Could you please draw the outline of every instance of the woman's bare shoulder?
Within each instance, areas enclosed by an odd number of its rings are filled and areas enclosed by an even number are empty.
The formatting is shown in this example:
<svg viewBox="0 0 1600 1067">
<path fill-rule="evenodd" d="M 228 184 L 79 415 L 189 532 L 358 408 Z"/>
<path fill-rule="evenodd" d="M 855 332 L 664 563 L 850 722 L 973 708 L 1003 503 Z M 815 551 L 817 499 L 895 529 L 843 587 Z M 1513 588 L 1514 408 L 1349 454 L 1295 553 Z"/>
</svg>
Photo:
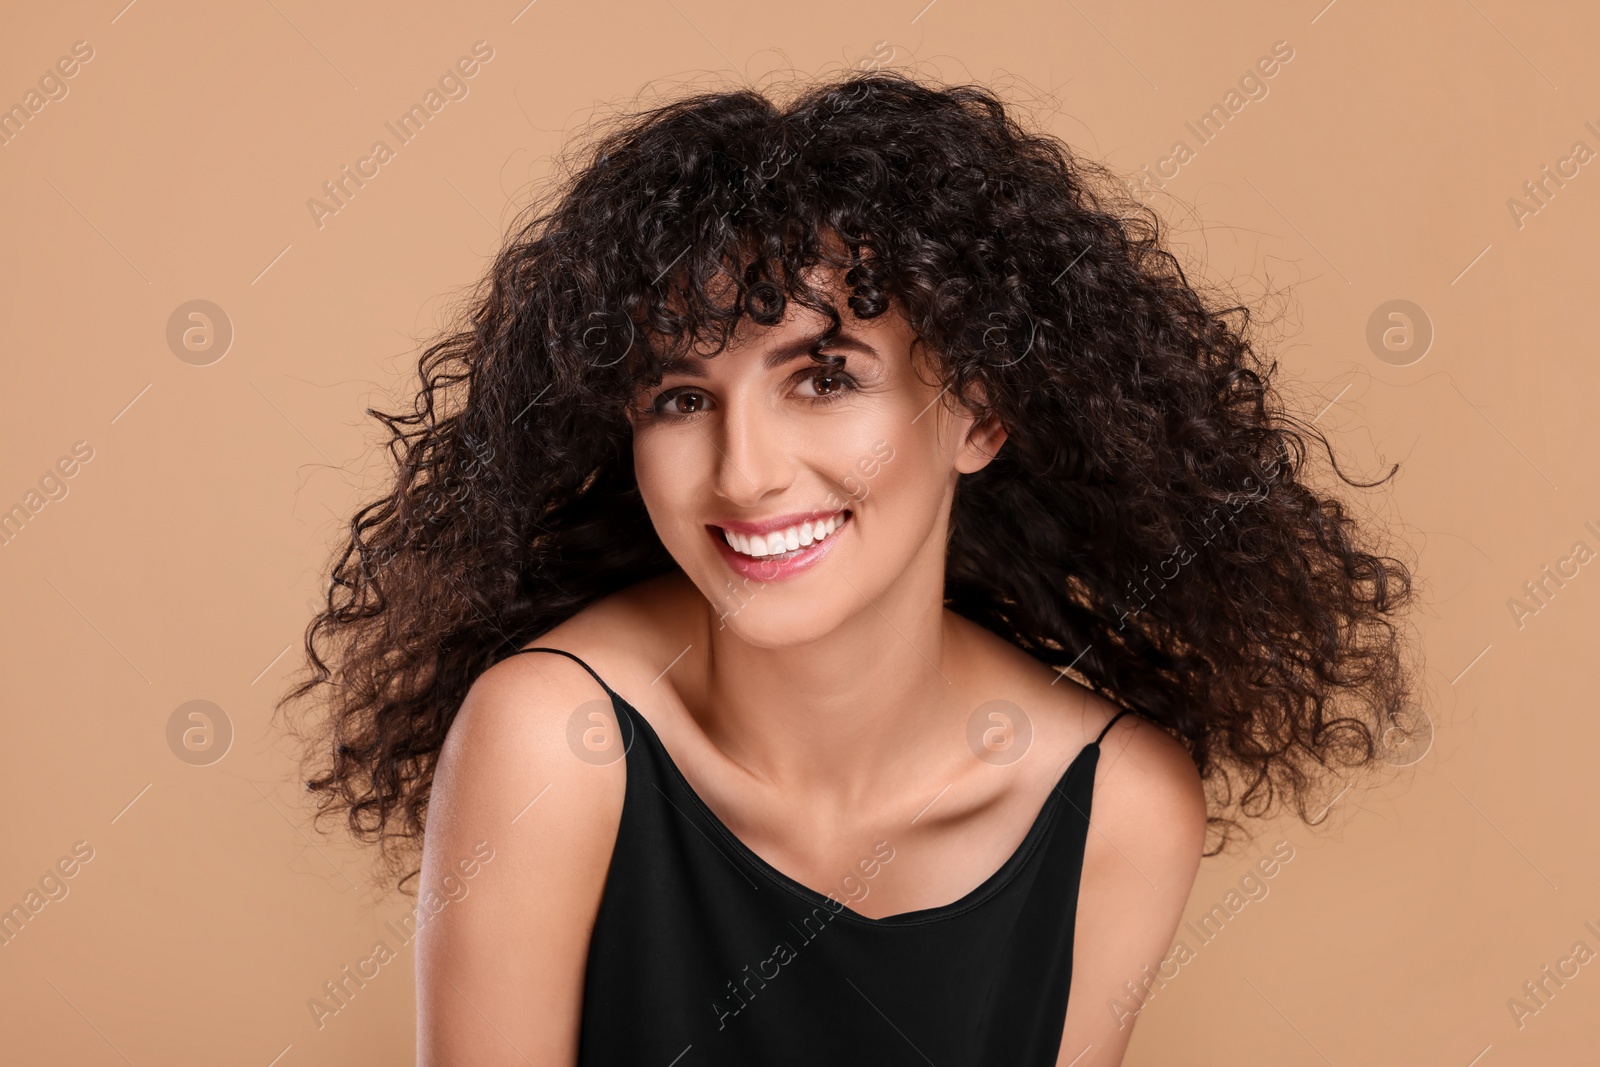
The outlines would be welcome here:
<svg viewBox="0 0 1600 1067">
<path fill-rule="evenodd" d="M 492 1062 L 506 1040 L 538 1062 L 573 1062 L 579 1029 L 585 959 L 621 823 L 627 767 L 614 707 L 594 678 L 570 657 L 546 654 L 512 654 L 475 677 L 449 728 L 435 767 L 428 808 L 420 892 L 453 902 L 418 932 L 419 1063 Z M 614 643 L 596 639 L 614 606 L 605 606 L 554 628 L 527 645 L 563 648 L 592 663 Z M 456 872 L 462 857 L 492 855 L 464 898 Z M 498 1032 L 483 1027 L 484 1016 L 497 1020 Z"/>
<path fill-rule="evenodd" d="M 554 819 L 556 827 L 539 829 L 540 834 L 557 832 L 609 846 L 619 821 L 626 777 L 623 761 L 595 753 L 594 736 L 621 737 L 614 710 L 604 690 L 580 664 L 565 656 L 529 653 L 508 655 L 476 676 L 452 722 L 440 752 L 430 804 L 430 819 L 442 805 L 455 819 L 499 823 L 520 833 Z M 565 623 L 525 646 L 564 648 L 587 660 L 585 642 L 573 639 Z M 534 819 L 534 802 L 551 817 Z"/>
<path fill-rule="evenodd" d="M 1171 832 L 1170 848 L 1184 855 L 1204 827 L 1205 803 L 1201 781 L 1193 761 L 1180 741 L 1133 710 L 1124 715 L 1122 706 L 1070 677 L 1054 670 L 1002 638 L 968 622 L 985 668 L 987 691 L 1007 695 L 1027 713 L 1034 740 L 1051 758 L 1051 765 L 1059 769 L 1112 724 L 1101 741 L 1094 791 L 1095 826 L 1106 823 L 1157 825 Z"/>
<path fill-rule="evenodd" d="M 607 693 L 585 664 L 616 690 L 643 667 L 646 630 L 639 593 L 631 588 L 598 600 L 483 670 L 473 681 L 448 730 L 436 766 L 429 813 L 429 837 L 435 836 L 435 825 L 444 822 L 438 833 L 458 834 L 463 826 L 498 827 L 503 834 L 542 840 L 542 847 L 569 850 L 568 861 L 551 865 L 603 875 L 620 821 L 627 774 L 621 726 Z M 536 648 L 558 649 L 572 656 L 526 651 Z"/>
<path fill-rule="evenodd" d="M 1064 678 L 1056 688 L 1070 687 L 1071 698 L 1080 708 L 1078 715 L 1089 740 L 1101 737 L 1093 795 L 1093 823 L 1101 831 L 1124 830 L 1139 834 L 1151 849 L 1161 853 L 1165 863 L 1178 869 L 1187 866 L 1191 857 L 1197 865 L 1206 825 L 1207 809 L 1203 784 L 1192 756 L 1179 740 L 1153 722 L 1071 679 Z"/>
<path fill-rule="evenodd" d="M 1097 768 L 1094 795 L 1095 824 L 1103 829 L 1139 832 L 1170 868 L 1197 866 L 1207 823 L 1207 802 L 1203 783 L 1193 758 L 1181 740 L 1134 710 L 1126 710 L 1100 694 L 1085 689 L 1087 703 L 1095 709 L 1094 718 L 1105 730 Z"/>
<path fill-rule="evenodd" d="M 1064 1025 L 1060 1062 L 1064 1064 L 1086 1046 L 1096 1048 L 1093 1063 L 1119 1063 L 1132 1033 L 1126 1015 L 1104 1010 L 1107 1003 L 1123 1004 L 1128 986 L 1159 969 L 1169 950 L 1202 860 L 1207 823 L 1206 798 L 1197 768 L 1184 746 L 1170 734 L 1136 713 L 1123 714 L 1106 732 L 1096 767 L 1077 909 L 1071 996 Z M 1097 694 L 1090 694 L 1107 723 L 1121 709 Z"/>
</svg>

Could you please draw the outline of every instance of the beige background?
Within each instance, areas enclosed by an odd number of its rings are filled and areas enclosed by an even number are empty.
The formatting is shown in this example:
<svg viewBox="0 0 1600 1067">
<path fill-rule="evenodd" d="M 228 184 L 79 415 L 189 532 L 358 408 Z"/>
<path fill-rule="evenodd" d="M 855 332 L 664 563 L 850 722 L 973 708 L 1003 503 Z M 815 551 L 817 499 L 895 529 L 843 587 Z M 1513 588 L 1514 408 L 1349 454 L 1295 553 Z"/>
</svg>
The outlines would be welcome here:
<svg viewBox="0 0 1600 1067">
<path fill-rule="evenodd" d="M 1505 1 L 1186 4 L 902 2 L 792 5 L 656 0 L 615 8 L 556 0 L 415 4 L 105 2 L 7 5 L 0 19 L 0 104 L 18 103 L 78 40 L 94 54 L 0 152 L 3 230 L 0 509 L 20 505 L 78 441 L 94 454 L 0 551 L 0 655 L 6 716 L 0 906 L 17 904 L 80 840 L 94 853 L 0 956 L 0 1058 L 17 1063 L 306 1065 L 410 1062 L 415 978 L 409 948 L 319 1028 L 306 1004 L 413 906 L 366 890 L 364 855 L 311 830 L 270 708 L 299 665 L 299 638 L 340 520 L 379 483 L 367 404 L 386 405 L 460 289 L 479 277 L 506 224 L 570 132 L 594 114 L 685 85 L 724 86 L 790 68 L 811 75 L 893 56 L 949 80 L 993 83 L 1082 150 L 1131 173 L 1160 159 L 1279 40 L 1295 55 L 1154 197 L 1193 276 L 1231 285 L 1272 317 L 1290 393 L 1361 475 L 1404 464 L 1393 486 L 1356 504 L 1393 527 L 1419 562 L 1431 751 L 1380 787 L 1339 795 L 1322 827 L 1269 826 L 1238 852 L 1206 861 L 1185 915 L 1198 923 L 1280 839 L 1295 855 L 1209 944 L 1179 930 L 1194 954 L 1142 1013 L 1127 1064 L 1594 1064 L 1600 1044 L 1600 963 L 1589 962 L 1519 1027 L 1506 1003 L 1582 942 L 1599 951 L 1600 868 L 1595 829 L 1599 729 L 1593 721 L 1600 565 L 1584 565 L 1520 625 L 1511 600 L 1600 529 L 1594 300 L 1600 164 L 1587 164 L 1519 224 L 1507 202 L 1583 142 L 1600 151 L 1599 18 L 1589 4 L 1519 5 Z M 321 229 L 305 204 L 480 39 L 495 57 Z M 204 367 L 179 360 L 165 339 L 169 316 L 195 298 L 219 304 L 236 332 L 226 356 Z M 168 720 L 191 699 L 218 704 L 235 730 L 223 759 L 195 767 L 168 747 Z M 1418 304 L 1436 331 L 1430 350 L 1378 357 L 1367 341 L 1369 317 L 1395 298 Z"/>
</svg>

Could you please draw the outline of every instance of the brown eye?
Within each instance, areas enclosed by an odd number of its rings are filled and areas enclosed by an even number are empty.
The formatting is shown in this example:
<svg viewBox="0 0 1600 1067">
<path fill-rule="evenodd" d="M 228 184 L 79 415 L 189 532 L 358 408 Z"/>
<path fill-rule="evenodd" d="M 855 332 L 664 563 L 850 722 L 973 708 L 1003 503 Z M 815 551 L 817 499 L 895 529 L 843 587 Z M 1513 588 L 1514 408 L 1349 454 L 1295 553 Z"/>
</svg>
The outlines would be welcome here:
<svg viewBox="0 0 1600 1067">
<path fill-rule="evenodd" d="M 835 400 L 856 388 L 856 382 L 848 373 L 823 369 L 807 372 L 801 381 L 811 383 L 813 393 L 803 394 L 804 398 L 824 402 Z"/>
<path fill-rule="evenodd" d="M 658 397 L 652 406 L 655 413 L 669 417 L 686 417 L 701 413 L 705 410 L 705 394 L 689 389 L 681 389 L 667 392 Z"/>
</svg>

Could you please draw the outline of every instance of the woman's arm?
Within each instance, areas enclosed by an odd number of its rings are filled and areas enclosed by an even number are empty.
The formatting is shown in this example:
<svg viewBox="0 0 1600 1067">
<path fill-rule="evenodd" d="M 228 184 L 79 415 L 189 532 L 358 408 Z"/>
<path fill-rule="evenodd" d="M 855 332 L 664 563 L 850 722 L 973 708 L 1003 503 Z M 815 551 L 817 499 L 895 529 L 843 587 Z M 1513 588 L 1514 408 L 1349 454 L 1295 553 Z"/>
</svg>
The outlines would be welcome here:
<svg viewBox="0 0 1600 1067">
<path fill-rule="evenodd" d="M 1148 985 L 1166 957 L 1197 874 L 1204 845 L 1207 812 L 1202 783 L 1191 757 L 1173 737 L 1131 715 L 1114 726 L 1103 742 L 1097 769 L 1077 912 L 1072 982 L 1058 1064 L 1076 1067 L 1119 1067 L 1126 1050 L 1140 1004 L 1125 982 L 1146 999 L 1154 987 Z"/>
<path fill-rule="evenodd" d="M 571 1067 L 576 1059 L 587 951 L 618 829 L 625 786 L 625 760 L 602 764 L 580 758 L 569 746 L 568 721 L 582 704 L 595 715 L 591 729 L 608 729 L 615 740 L 617 725 L 606 694 L 578 664 L 562 656 L 520 654 L 493 666 L 475 681 L 444 741 L 432 786 L 418 893 L 417 995 L 419 1067 L 495 1066 Z"/>
</svg>

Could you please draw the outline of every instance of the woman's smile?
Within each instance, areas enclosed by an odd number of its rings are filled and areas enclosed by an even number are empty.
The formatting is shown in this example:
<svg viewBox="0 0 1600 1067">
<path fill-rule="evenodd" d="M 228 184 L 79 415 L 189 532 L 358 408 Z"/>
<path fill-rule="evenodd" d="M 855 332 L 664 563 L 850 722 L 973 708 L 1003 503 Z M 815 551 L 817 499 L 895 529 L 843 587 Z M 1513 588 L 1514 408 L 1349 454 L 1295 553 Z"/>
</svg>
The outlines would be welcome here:
<svg viewBox="0 0 1600 1067">
<path fill-rule="evenodd" d="M 848 508 L 835 512 L 816 512 L 795 516 L 785 516 L 757 523 L 728 522 L 722 525 L 707 524 L 706 529 L 727 563 L 742 576 L 765 582 L 781 580 L 797 575 L 817 564 L 831 551 L 841 530 L 848 525 L 853 514 Z"/>
</svg>

